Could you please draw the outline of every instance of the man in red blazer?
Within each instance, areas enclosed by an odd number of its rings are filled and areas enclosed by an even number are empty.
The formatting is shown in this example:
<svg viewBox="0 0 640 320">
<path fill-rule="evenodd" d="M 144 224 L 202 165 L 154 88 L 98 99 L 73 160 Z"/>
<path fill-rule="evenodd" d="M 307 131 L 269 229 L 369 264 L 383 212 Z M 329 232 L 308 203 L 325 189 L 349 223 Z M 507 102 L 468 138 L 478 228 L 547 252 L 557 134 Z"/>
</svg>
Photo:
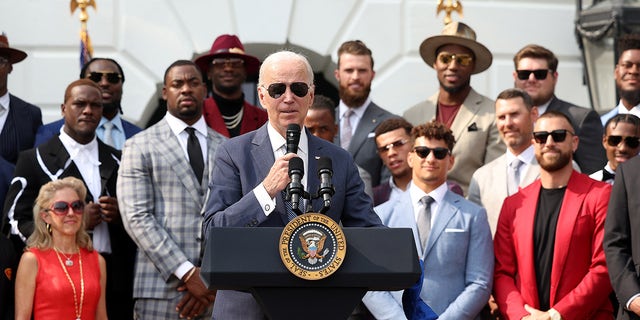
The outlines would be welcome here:
<svg viewBox="0 0 640 320">
<path fill-rule="evenodd" d="M 232 137 L 252 131 L 262 126 L 267 120 L 267 112 L 263 109 L 253 105 L 245 101 L 242 86 L 248 76 L 256 76 L 261 63 L 257 58 L 245 53 L 243 45 L 237 36 L 225 34 L 216 38 L 208 54 L 198 57 L 195 61 L 211 85 L 210 90 L 211 95 L 205 100 L 203 108 L 203 116 L 208 126 L 226 137 Z"/>
<path fill-rule="evenodd" d="M 579 140 L 574 132 L 569 119 L 560 112 L 548 111 L 536 121 L 533 135 L 535 156 L 541 168 L 540 179 L 505 200 L 499 218 L 494 241 L 495 258 L 494 295 L 502 314 L 508 319 L 613 319 L 613 311 L 608 296 L 612 289 L 608 276 L 603 248 L 604 224 L 611 188 L 608 184 L 591 179 L 586 175 L 574 171 L 572 167 L 572 154 L 577 149 Z"/>
</svg>

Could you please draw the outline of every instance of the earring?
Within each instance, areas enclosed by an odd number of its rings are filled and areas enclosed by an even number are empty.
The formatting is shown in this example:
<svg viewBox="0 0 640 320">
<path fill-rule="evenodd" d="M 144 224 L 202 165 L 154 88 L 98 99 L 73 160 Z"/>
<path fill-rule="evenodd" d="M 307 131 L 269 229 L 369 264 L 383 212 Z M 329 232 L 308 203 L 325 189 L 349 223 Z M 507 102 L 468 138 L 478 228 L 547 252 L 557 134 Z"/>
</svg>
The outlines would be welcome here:
<svg viewBox="0 0 640 320">
<path fill-rule="evenodd" d="M 49 234 L 52 234 L 51 225 L 47 223 L 46 226 L 46 228 Z"/>
</svg>

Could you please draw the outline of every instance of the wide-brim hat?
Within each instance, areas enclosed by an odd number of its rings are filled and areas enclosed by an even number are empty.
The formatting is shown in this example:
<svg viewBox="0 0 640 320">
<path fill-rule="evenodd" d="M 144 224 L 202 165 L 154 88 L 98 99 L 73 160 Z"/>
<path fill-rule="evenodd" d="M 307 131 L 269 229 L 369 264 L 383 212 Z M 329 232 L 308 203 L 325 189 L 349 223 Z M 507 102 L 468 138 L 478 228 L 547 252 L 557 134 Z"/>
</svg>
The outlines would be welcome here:
<svg viewBox="0 0 640 320">
<path fill-rule="evenodd" d="M 476 41 L 476 33 L 471 27 L 461 22 L 452 22 L 444 26 L 441 35 L 429 37 L 420 44 L 420 55 L 427 64 L 433 68 L 436 57 L 436 52 L 438 48 L 445 45 L 454 44 L 462 46 L 467 48 L 473 52 L 475 57 L 475 66 L 471 74 L 477 74 L 489 68 L 492 63 L 492 55 L 488 48 Z"/>
<path fill-rule="evenodd" d="M 237 57 L 244 60 L 246 69 L 248 75 L 253 75 L 258 73 L 260 65 L 259 59 L 253 56 L 246 54 L 244 47 L 237 36 L 226 34 L 220 36 L 215 39 L 209 52 L 197 58 L 195 62 L 205 74 L 207 74 L 212 60 L 217 57 Z"/>
<path fill-rule="evenodd" d="M 8 39 L 4 33 L 0 35 L 0 56 L 3 56 L 7 58 L 11 64 L 17 63 L 25 59 L 28 55 L 23 51 L 19 50 L 9 47 Z"/>
</svg>

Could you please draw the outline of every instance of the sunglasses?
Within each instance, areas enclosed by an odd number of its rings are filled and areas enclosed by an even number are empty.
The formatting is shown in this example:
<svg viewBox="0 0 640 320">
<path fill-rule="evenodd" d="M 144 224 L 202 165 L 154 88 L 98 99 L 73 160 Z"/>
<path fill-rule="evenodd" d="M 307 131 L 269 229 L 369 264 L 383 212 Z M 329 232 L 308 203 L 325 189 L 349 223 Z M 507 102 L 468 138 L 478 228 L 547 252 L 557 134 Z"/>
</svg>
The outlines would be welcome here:
<svg viewBox="0 0 640 320">
<path fill-rule="evenodd" d="M 103 76 L 106 76 L 107 81 L 112 84 L 115 84 L 119 83 L 122 77 L 119 73 L 113 72 L 90 72 L 90 74 L 86 77 L 96 83 L 98 83 L 102 80 Z"/>
<path fill-rule="evenodd" d="M 308 84 L 303 82 L 292 82 L 289 86 L 293 94 L 301 98 L 306 96 L 310 88 Z M 286 91 L 287 85 L 284 83 L 273 83 L 266 88 L 269 94 L 272 98 L 277 99 L 281 97 Z"/>
<path fill-rule="evenodd" d="M 419 157 L 424 159 L 425 158 L 429 155 L 429 153 L 433 151 L 433 154 L 436 159 L 441 160 L 445 158 L 449 153 L 449 149 L 441 147 L 431 148 L 423 146 L 413 147 L 413 152 L 415 152 Z"/>
<path fill-rule="evenodd" d="M 528 80 L 530 76 L 531 73 L 533 73 L 536 80 L 543 80 L 547 78 L 547 74 L 548 74 L 550 70 L 548 69 L 538 69 L 536 70 L 516 70 L 517 76 L 519 80 Z"/>
<path fill-rule="evenodd" d="M 378 153 L 383 154 L 384 154 L 390 150 L 390 149 L 395 147 L 396 148 L 400 147 L 404 145 L 409 141 L 405 139 L 401 139 L 403 140 L 398 140 L 384 146 L 380 147 L 377 148 Z"/>
<path fill-rule="evenodd" d="M 540 144 L 542 144 L 546 143 L 549 136 L 551 136 L 554 142 L 558 143 L 561 142 L 565 141 L 567 134 L 568 133 L 572 135 L 576 135 L 574 133 L 565 129 L 560 129 L 558 130 L 554 130 L 550 132 L 542 131 L 537 132 L 533 132 L 533 136 L 535 141 Z"/>
<path fill-rule="evenodd" d="M 233 68 L 239 68 L 243 66 L 244 64 L 244 60 L 239 58 L 217 58 L 212 60 L 212 65 L 215 67 L 224 67 L 228 65 L 232 67 Z"/>
<path fill-rule="evenodd" d="M 448 65 L 453 61 L 455 60 L 456 63 L 463 66 L 467 66 L 470 65 L 473 60 L 473 56 L 468 54 L 452 54 L 444 52 L 440 52 L 442 53 L 439 53 L 437 59 L 442 63 Z"/>
<path fill-rule="evenodd" d="M 637 148 L 640 144 L 640 137 L 630 136 L 625 137 L 619 136 L 611 135 L 607 137 L 607 142 L 608 146 L 617 147 L 623 140 L 627 147 L 632 148 Z"/>
<path fill-rule="evenodd" d="M 85 205 L 83 201 L 77 200 L 70 203 L 63 201 L 57 201 L 53 203 L 51 207 L 46 211 L 51 211 L 57 215 L 67 215 L 69 208 L 71 208 L 74 214 L 78 214 L 79 215 L 83 214 Z"/>
</svg>

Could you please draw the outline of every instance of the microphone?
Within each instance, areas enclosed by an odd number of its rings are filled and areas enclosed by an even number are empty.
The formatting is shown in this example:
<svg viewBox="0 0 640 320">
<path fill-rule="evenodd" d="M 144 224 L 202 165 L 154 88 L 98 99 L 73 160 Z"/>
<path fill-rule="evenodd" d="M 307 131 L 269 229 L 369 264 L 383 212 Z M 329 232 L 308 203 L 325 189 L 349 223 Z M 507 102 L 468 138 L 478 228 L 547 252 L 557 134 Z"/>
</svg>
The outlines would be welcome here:
<svg viewBox="0 0 640 320">
<path fill-rule="evenodd" d="M 290 124 L 287 126 L 286 137 L 286 153 L 292 153 L 297 154 L 299 141 L 300 139 L 301 129 L 299 125 L 297 124 Z"/>
<path fill-rule="evenodd" d="M 287 191 L 291 198 L 291 202 L 294 213 L 300 214 L 299 206 L 300 198 L 304 193 L 304 188 L 302 184 L 302 178 L 304 175 L 304 168 L 303 161 L 300 157 L 295 157 L 289 160 L 289 165 L 288 174 L 291 180 L 288 186 L 288 190 Z"/>
<path fill-rule="evenodd" d="M 320 187 L 318 192 L 318 196 L 322 196 L 323 203 L 323 207 L 320 213 L 324 213 L 330 209 L 331 203 L 331 197 L 335 194 L 335 190 L 332 183 L 332 177 L 333 173 L 332 168 L 332 162 L 331 158 L 325 157 L 320 157 L 318 160 L 318 168 L 319 166 L 318 174 L 320 181 Z"/>
</svg>

